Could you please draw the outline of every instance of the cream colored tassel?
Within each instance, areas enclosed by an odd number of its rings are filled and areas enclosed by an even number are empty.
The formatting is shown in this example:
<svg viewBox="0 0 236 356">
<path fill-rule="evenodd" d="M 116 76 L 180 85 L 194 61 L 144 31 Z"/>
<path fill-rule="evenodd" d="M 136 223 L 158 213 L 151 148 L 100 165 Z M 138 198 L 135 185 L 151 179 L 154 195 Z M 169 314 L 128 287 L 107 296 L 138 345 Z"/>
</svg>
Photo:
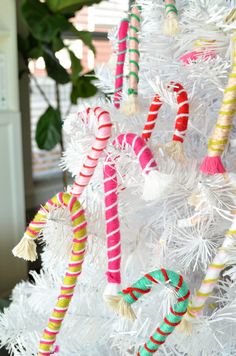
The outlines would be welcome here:
<svg viewBox="0 0 236 356">
<path fill-rule="evenodd" d="M 20 242 L 16 245 L 12 251 L 12 252 L 15 257 L 23 258 L 24 260 L 33 262 L 34 261 L 37 259 L 36 244 L 33 239 L 28 237 L 29 236 L 24 235 Z"/>
<path fill-rule="evenodd" d="M 138 96 L 133 94 L 130 94 L 125 104 L 123 105 L 122 110 L 126 115 L 130 116 L 135 114 L 139 112 L 140 112 L 140 106 L 138 98 Z"/>
<path fill-rule="evenodd" d="M 192 322 L 184 318 L 183 318 L 180 324 L 179 325 L 177 330 L 190 336 L 192 333 Z"/>
<path fill-rule="evenodd" d="M 122 295 L 117 295 L 119 296 L 107 296 L 106 300 L 108 305 L 112 308 L 120 315 L 124 317 L 129 320 L 134 321 L 136 318 L 136 316 L 130 304 L 126 302 Z"/>
<path fill-rule="evenodd" d="M 163 146 L 163 148 L 168 155 L 175 160 L 180 162 L 185 164 L 186 160 L 185 154 L 183 148 L 183 143 L 179 141 L 172 141 Z"/>
<path fill-rule="evenodd" d="M 178 33 L 179 33 L 180 29 L 178 20 L 178 16 L 175 13 L 171 12 L 166 16 L 164 24 L 164 33 L 169 36 L 172 36 Z"/>
</svg>

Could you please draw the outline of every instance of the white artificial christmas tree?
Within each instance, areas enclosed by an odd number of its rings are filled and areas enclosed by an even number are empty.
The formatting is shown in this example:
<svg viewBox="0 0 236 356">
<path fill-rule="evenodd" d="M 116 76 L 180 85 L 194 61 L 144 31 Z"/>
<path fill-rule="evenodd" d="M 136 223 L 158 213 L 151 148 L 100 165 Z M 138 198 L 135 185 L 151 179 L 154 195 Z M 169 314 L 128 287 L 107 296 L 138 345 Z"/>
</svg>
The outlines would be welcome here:
<svg viewBox="0 0 236 356">
<path fill-rule="evenodd" d="M 207 152 L 207 142 L 216 122 L 231 67 L 232 34 L 236 29 L 234 18 L 233 2 L 218 0 L 177 1 L 179 25 L 179 32 L 171 36 L 164 34 L 164 1 L 139 0 L 141 19 L 139 37 L 139 76 L 137 100 L 140 110 L 129 117 L 122 109 L 127 99 L 129 86 L 125 76 L 120 110 L 114 107 L 112 94 L 109 100 L 102 97 L 91 99 L 77 110 L 84 113 L 87 107 L 100 107 L 109 112 L 113 126 L 112 135 L 99 161 L 94 174 L 79 200 L 85 211 L 89 236 L 82 270 L 71 303 L 51 352 L 63 356 L 108 356 L 135 355 L 176 301 L 176 292 L 168 283 L 155 286 L 150 294 L 142 298 L 134 307 L 137 318 L 133 323 L 117 315 L 104 300 L 104 291 L 107 285 L 106 276 L 107 268 L 103 168 L 105 155 L 116 162 L 118 181 L 118 205 L 121 239 L 121 289 L 128 287 L 144 274 L 163 267 L 181 274 L 191 290 L 190 301 L 199 288 L 209 266 L 221 247 L 227 230 L 236 230 L 232 225 L 236 208 L 235 200 L 236 180 L 233 174 L 236 170 L 235 143 L 231 139 L 223 155 L 223 162 L 229 174 L 203 175 L 198 168 Z M 40 274 L 31 273 L 35 283 L 23 282 L 15 287 L 12 294 L 12 303 L 0 316 L 0 344 L 8 349 L 11 355 L 32 356 L 38 354 L 39 342 L 57 300 L 73 242 L 73 233 L 68 208 L 52 208 L 46 214 L 47 221 L 41 237 L 45 244 L 41 258 L 43 266 Z M 182 322 L 159 348 L 159 355 L 203 356 L 214 355 L 230 356 L 236 354 L 235 334 L 236 330 L 236 290 L 235 247 L 233 243 L 224 247 L 222 251 L 226 256 L 220 277 L 200 316 Z M 64 128 L 67 144 L 61 164 L 75 176 L 79 173 L 94 140 L 96 125 L 95 115 L 86 116 L 75 114 L 65 119 Z M 148 183 L 131 148 L 121 149 L 111 143 L 118 135 L 130 133 L 142 135 L 152 101 L 157 93 L 162 103 L 153 132 L 147 143 L 154 153 L 159 172 L 149 176 Z M 180 83 L 188 94 L 189 104 L 189 122 L 180 153 L 176 151 L 178 146 L 171 143 L 177 112 L 182 105 L 177 104 L 176 83 Z M 108 65 L 96 69 L 99 87 L 108 94 L 114 91 L 116 53 Z M 193 51 L 197 57 L 187 63 L 179 59 Z M 116 30 L 110 36 L 117 52 Z M 130 71 L 126 54 L 125 75 Z M 184 150 L 184 160 L 175 159 L 182 155 Z M 154 197 L 159 189 L 159 198 Z M 234 127 L 230 138 L 234 138 Z"/>
</svg>

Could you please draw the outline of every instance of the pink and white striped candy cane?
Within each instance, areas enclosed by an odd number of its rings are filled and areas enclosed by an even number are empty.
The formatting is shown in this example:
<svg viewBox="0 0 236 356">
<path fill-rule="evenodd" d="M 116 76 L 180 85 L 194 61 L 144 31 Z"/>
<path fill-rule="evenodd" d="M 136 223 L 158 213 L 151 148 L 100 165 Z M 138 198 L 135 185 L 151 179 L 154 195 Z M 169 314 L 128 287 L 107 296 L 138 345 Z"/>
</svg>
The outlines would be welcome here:
<svg viewBox="0 0 236 356">
<path fill-rule="evenodd" d="M 121 280 L 120 268 L 121 262 L 121 246 L 120 225 L 118 211 L 118 199 L 117 186 L 118 188 L 117 178 L 116 161 L 118 157 L 112 160 L 109 154 L 108 154 L 104 162 L 104 181 L 105 203 L 106 228 L 107 244 L 108 268 L 107 275 L 108 285 L 104 293 L 105 298 L 109 295 L 117 294 Z M 113 145 L 121 149 L 125 149 L 130 146 L 138 159 L 143 173 L 146 176 L 150 175 L 153 171 L 157 172 L 158 168 L 157 164 L 150 149 L 142 138 L 132 133 L 121 134 L 113 141 Z"/>
<path fill-rule="evenodd" d="M 91 112 L 95 114 L 97 121 L 98 125 L 95 134 L 95 140 L 92 145 L 90 153 L 87 156 L 80 171 L 77 175 L 71 189 L 69 189 L 69 193 L 73 194 L 75 196 L 79 197 L 83 192 L 86 186 L 88 185 L 91 178 L 98 163 L 98 161 L 103 151 L 106 147 L 109 139 L 111 135 L 111 131 L 112 125 L 109 113 L 98 106 L 93 109 L 90 108 L 86 109 L 86 118 L 88 119 Z"/>
<path fill-rule="evenodd" d="M 169 86 L 177 95 L 178 110 L 175 121 L 175 131 L 172 138 L 173 141 L 178 141 L 182 143 L 184 142 L 184 138 L 186 134 L 188 125 L 189 115 L 189 106 L 188 95 L 183 86 L 179 83 L 171 82 Z M 158 115 L 160 109 L 163 103 L 159 95 L 157 93 L 152 102 L 150 107 L 148 116 L 143 130 L 142 137 L 144 139 L 147 141 L 149 140 L 155 127 L 155 125 Z"/>
<path fill-rule="evenodd" d="M 121 20 L 121 21 L 118 33 L 118 49 L 117 60 L 116 69 L 115 84 L 114 105 L 116 108 L 120 108 L 120 101 L 122 93 L 123 83 L 123 73 L 126 54 L 127 48 L 127 36 L 129 25 L 129 19 L 125 18 Z"/>
</svg>

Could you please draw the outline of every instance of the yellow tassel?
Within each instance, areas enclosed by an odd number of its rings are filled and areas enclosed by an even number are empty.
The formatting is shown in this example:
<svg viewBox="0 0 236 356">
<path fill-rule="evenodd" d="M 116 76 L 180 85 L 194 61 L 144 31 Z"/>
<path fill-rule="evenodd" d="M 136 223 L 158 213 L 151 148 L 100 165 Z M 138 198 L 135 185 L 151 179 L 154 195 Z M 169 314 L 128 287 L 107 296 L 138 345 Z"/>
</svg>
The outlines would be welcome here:
<svg viewBox="0 0 236 356">
<path fill-rule="evenodd" d="M 163 147 L 166 153 L 172 158 L 177 161 L 182 162 L 180 163 L 185 163 L 186 161 L 186 159 L 183 148 L 183 143 L 178 141 L 172 141 L 163 146 Z"/>
<path fill-rule="evenodd" d="M 109 306 L 113 309 L 120 315 L 124 317 L 129 320 L 134 321 L 136 318 L 136 316 L 131 306 L 131 304 L 127 303 L 121 295 L 117 295 L 119 296 L 107 296 L 106 301 Z"/>
<path fill-rule="evenodd" d="M 34 261 L 37 259 L 36 244 L 33 239 L 28 238 L 30 237 L 24 236 L 21 240 L 15 247 L 12 251 L 13 255 L 16 257 L 23 258 L 24 260 L 33 262 Z"/>
<path fill-rule="evenodd" d="M 133 94 L 130 94 L 126 102 L 123 106 L 122 110 L 126 115 L 130 116 L 135 114 L 139 112 L 140 110 L 140 105 L 138 100 L 138 96 Z"/>
<path fill-rule="evenodd" d="M 178 33 L 179 33 L 180 30 L 179 25 L 178 18 L 176 14 L 172 12 L 171 12 L 166 16 L 164 24 L 164 33 L 169 36 L 172 36 Z"/>
<path fill-rule="evenodd" d="M 188 319 L 183 318 L 177 329 L 179 332 L 187 334 L 189 337 L 192 333 L 192 325 L 191 321 L 187 320 Z"/>
</svg>

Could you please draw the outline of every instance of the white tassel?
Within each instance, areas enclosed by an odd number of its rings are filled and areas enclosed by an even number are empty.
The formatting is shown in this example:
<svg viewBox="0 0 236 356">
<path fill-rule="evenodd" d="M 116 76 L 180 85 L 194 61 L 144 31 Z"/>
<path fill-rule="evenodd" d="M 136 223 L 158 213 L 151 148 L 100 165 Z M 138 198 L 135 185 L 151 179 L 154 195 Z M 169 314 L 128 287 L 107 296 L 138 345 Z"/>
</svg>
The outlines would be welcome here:
<svg viewBox="0 0 236 356">
<path fill-rule="evenodd" d="M 12 251 L 13 255 L 16 257 L 23 258 L 24 260 L 33 262 L 34 261 L 37 259 L 36 244 L 32 238 L 30 238 L 26 235 L 25 234 L 19 243 L 18 243 Z"/>
<path fill-rule="evenodd" d="M 150 201 L 162 198 L 165 195 L 173 191 L 175 186 L 175 178 L 174 176 L 163 173 L 156 170 L 152 170 L 149 174 L 145 174 L 145 180 L 142 198 L 147 201 Z"/>
<path fill-rule="evenodd" d="M 106 303 L 108 299 L 113 296 L 117 296 L 119 294 L 117 293 L 121 291 L 121 285 L 116 283 L 108 283 L 103 293 L 103 298 Z"/>
<path fill-rule="evenodd" d="M 123 105 L 122 110 L 126 115 L 130 116 L 135 114 L 139 112 L 140 110 L 140 106 L 138 98 L 138 96 L 133 94 L 130 94 L 125 104 Z"/>
<path fill-rule="evenodd" d="M 178 17 L 174 12 L 170 12 L 166 17 L 165 19 L 164 26 L 164 33 L 169 36 L 172 36 L 178 33 L 179 33 L 180 29 L 179 26 Z"/>
<path fill-rule="evenodd" d="M 124 317 L 129 320 L 134 321 L 136 318 L 136 316 L 131 306 L 131 304 L 127 303 L 123 297 L 121 296 L 123 295 L 118 295 L 116 296 L 110 296 L 107 300 L 108 305 L 112 308 L 120 315 Z"/>
</svg>

